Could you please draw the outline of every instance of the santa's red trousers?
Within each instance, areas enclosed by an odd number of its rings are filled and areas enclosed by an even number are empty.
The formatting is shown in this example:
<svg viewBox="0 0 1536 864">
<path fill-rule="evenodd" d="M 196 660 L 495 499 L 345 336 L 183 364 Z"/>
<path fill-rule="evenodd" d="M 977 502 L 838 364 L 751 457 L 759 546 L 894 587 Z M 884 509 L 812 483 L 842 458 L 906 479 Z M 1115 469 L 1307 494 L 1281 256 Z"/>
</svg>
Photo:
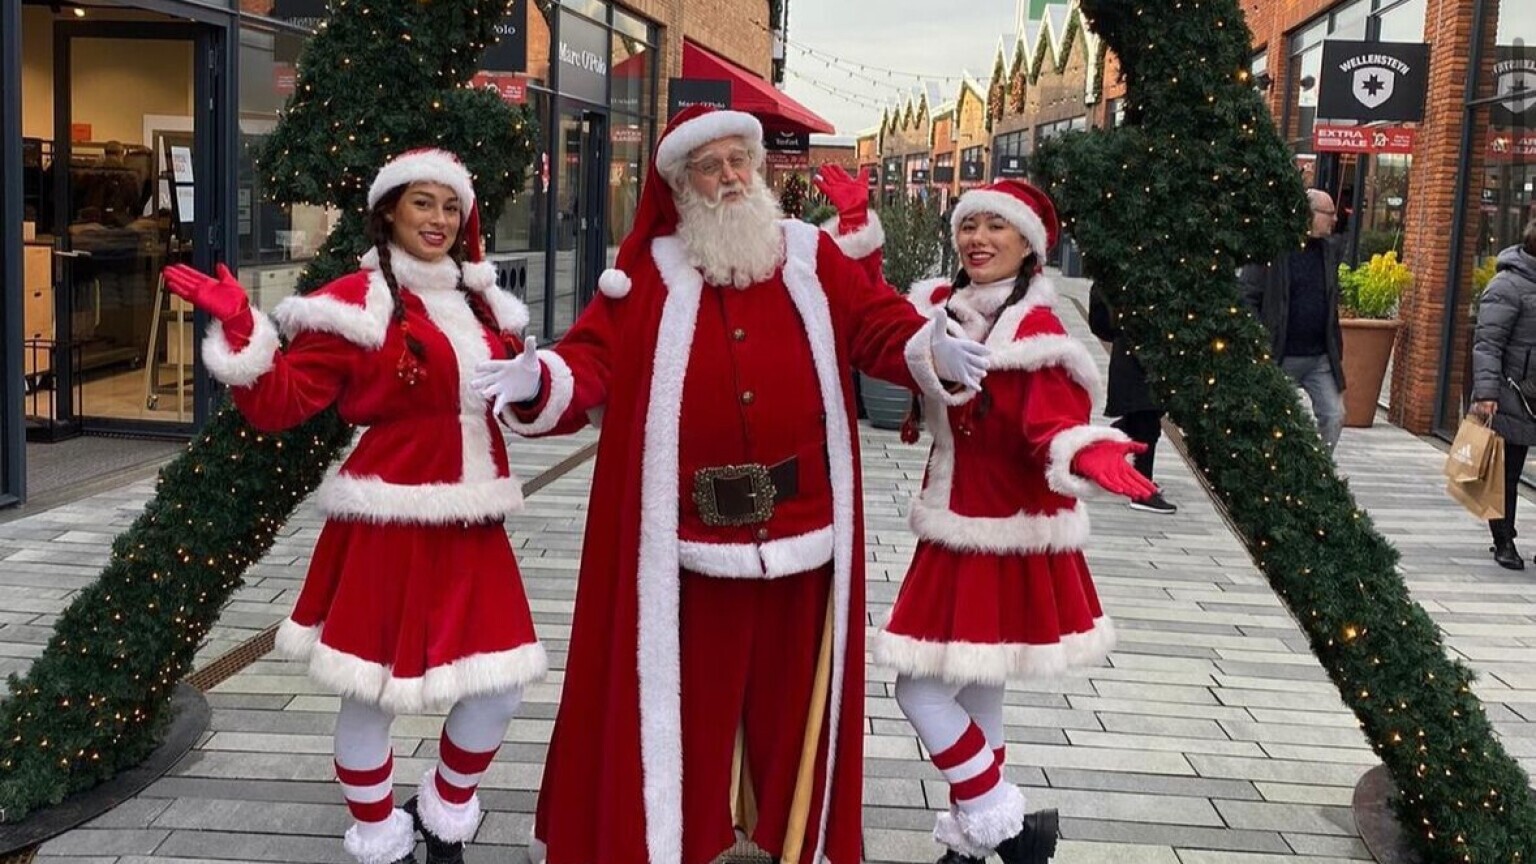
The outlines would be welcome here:
<svg viewBox="0 0 1536 864">
<path fill-rule="evenodd" d="M 718 578 L 683 571 L 680 592 L 681 712 L 683 751 L 683 864 L 709 864 L 735 842 L 730 784 L 737 729 L 744 731 L 745 757 L 759 814 L 752 840 L 776 859 L 781 855 L 802 752 L 809 704 L 831 580 L 830 564 L 816 570 L 776 579 Z M 814 853 L 822 806 L 827 738 L 831 729 L 824 715 L 815 776 L 817 782 L 806 827 L 801 862 L 809 862 Z"/>
</svg>

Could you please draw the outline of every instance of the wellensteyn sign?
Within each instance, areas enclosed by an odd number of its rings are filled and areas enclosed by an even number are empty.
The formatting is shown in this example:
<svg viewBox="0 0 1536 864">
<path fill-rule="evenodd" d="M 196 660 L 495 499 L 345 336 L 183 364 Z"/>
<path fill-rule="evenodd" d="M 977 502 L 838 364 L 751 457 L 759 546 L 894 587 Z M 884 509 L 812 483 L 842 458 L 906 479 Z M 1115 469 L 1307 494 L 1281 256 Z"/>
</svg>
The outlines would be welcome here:
<svg viewBox="0 0 1536 864">
<path fill-rule="evenodd" d="M 1370 42 L 1345 40 L 1326 40 L 1324 45 L 1317 117 L 1328 120 L 1385 121 L 1416 121 L 1421 119 L 1427 80 L 1429 47 L 1423 43 Z"/>
<path fill-rule="evenodd" d="M 1493 103 L 1490 109 L 1490 119 L 1493 126 L 1506 129 L 1536 127 L 1536 46 L 1498 46 L 1493 73 L 1497 96 L 1502 100 Z"/>
</svg>

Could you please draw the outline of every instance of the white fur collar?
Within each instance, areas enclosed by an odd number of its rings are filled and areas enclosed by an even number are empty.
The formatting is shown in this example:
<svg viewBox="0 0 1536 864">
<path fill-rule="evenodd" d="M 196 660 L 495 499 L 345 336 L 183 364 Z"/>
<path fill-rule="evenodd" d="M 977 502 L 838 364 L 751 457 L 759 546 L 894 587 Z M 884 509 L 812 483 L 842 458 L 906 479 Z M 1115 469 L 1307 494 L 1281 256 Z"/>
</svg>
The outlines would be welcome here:
<svg viewBox="0 0 1536 864">
<path fill-rule="evenodd" d="M 1016 283 L 1014 279 L 1006 279 L 999 282 L 969 285 L 954 292 L 946 305 L 953 312 L 968 336 L 977 341 L 984 339 L 992 327 L 1003 304 L 1012 292 Z"/>
<path fill-rule="evenodd" d="M 398 246 L 390 244 L 390 266 L 398 285 L 419 294 L 438 291 L 457 290 L 461 277 L 459 265 L 450 257 L 446 256 L 434 262 L 427 262 L 413 256 Z M 364 270 L 379 270 L 379 256 L 376 248 L 365 253 L 360 262 Z"/>
</svg>

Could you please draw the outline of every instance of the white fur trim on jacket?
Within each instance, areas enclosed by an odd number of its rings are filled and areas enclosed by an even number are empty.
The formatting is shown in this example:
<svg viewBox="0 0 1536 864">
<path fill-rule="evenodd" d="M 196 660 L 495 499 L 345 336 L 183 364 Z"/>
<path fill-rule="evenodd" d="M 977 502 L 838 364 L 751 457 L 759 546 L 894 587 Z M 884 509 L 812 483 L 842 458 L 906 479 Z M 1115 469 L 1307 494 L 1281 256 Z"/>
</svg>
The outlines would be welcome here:
<svg viewBox="0 0 1536 864">
<path fill-rule="evenodd" d="M 668 181 L 675 181 L 687 157 L 696 149 L 718 139 L 735 136 L 745 139 L 755 167 L 762 165 L 764 156 L 763 131 L 760 121 L 749 113 L 727 110 L 709 112 L 680 124 L 662 137 L 656 152 L 656 168 Z"/>
<path fill-rule="evenodd" d="M 539 350 L 538 357 L 550 373 L 550 393 L 543 408 L 532 421 L 525 423 L 519 420 L 511 408 L 504 409 L 500 419 L 512 432 L 525 436 L 535 436 L 549 432 L 557 425 L 574 398 L 574 377 L 568 365 L 556 350 Z"/>
<path fill-rule="evenodd" d="M 1000 216 L 1012 225 L 1029 243 L 1034 253 L 1043 259 L 1048 252 L 1046 227 L 1038 214 L 1021 200 L 1009 194 L 987 189 L 974 189 L 963 194 L 958 200 L 951 216 L 951 244 L 956 243 L 959 227 L 965 219 L 973 215 L 986 213 Z"/>
<path fill-rule="evenodd" d="M 1072 469 L 1072 462 L 1082 450 L 1096 443 L 1107 441 L 1129 442 L 1129 437 L 1120 430 L 1112 427 L 1085 424 L 1064 430 L 1051 439 L 1045 474 L 1048 486 L 1059 494 L 1076 498 L 1095 498 L 1103 492 L 1097 484 L 1074 473 Z"/>
<path fill-rule="evenodd" d="M 805 572 L 821 566 L 832 559 L 834 546 L 833 529 L 828 526 L 815 531 L 758 544 L 749 543 L 737 544 L 682 541 L 680 545 L 680 564 L 684 569 L 704 575 L 725 578 L 760 578 L 773 579 Z"/>
<path fill-rule="evenodd" d="M 376 705 L 394 714 L 411 714 L 445 710 L 464 697 L 500 692 L 540 680 L 547 674 L 547 658 L 543 644 L 532 642 L 505 651 L 484 653 L 465 657 L 449 664 L 428 668 L 423 677 L 399 678 L 392 676 L 391 667 L 346 654 L 317 639 L 307 653 L 311 678 L 339 695 Z M 304 654 L 289 654 L 294 659 L 306 659 Z M 284 648 L 294 648 L 294 638 Z"/>
<path fill-rule="evenodd" d="M 343 843 L 345 850 L 361 864 L 391 864 L 412 853 L 416 844 L 416 832 L 410 816 L 397 807 L 389 814 L 387 832 L 372 842 L 364 841 L 355 824 L 346 831 Z"/>
<path fill-rule="evenodd" d="M 679 617 L 680 542 L 678 538 L 679 432 L 683 383 L 692 346 L 703 282 L 676 236 L 653 239 L 650 249 L 667 290 L 658 331 L 644 432 L 640 512 L 638 673 L 639 677 L 643 787 L 648 859 L 655 864 L 678 864 L 682 854 Z M 824 783 L 829 783 L 835 768 L 849 621 L 854 524 L 852 444 L 829 304 L 814 270 L 819 236 L 815 227 L 787 219 L 781 223 L 786 242 L 785 283 L 804 323 L 822 396 L 833 503 L 833 658 L 829 700 L 828 753 Z M 831 796 L 827 794 L 819 819 L 814 860 L 821 860 Z M 730 133 L 714 130 L 702 135 L 700 144 Z"/>
<path fill-rule="evenodd" d="M 1003 780 L 1001 798 L 992 806 L 979 812 L 960 809 L 955 813 L 955 819 L 966 837 L 978 847 L 993 850 L 1001 843 L 1019 834 L 1023 827 L 1026 805 L 1024 795 L 1017 785 Z"/>
<path fill-rule="evenodd" d="M 881 629 L 873 636 L 873 657 L 878 664 L 913 677 L 934 678 L 959 686 L 975 683 L 1002 685 L 1009 681 L 1021 681 L 1059 676 L 1069 670 L 1101 665 L 1114 648 L 1116 637 L 1112 620 L 1106 615 L 1095 620 L 1090 631 L 1062 635 L 1060 642 L 1051 644 L 945 642 L 922 640 Z"/>
<path fill-rule="evenodd" d="M 435 780 L 437 771 L 434 767 L 425 772 L 419 785 L 417 798 L 418 812 L 423 828 L 441 840 L 451 843 L 466 843 L 473 839 L 480 823 L 482 814 L 478 794 L 473 794 L 465 804 L 453 804 L 442 799 L 439 794 Z"/>
<path fill-rule="evenodd" d="M 316 496 L 318 507 L 324 515 L 381 524 L 410 524 L 433 525 L 483 521 L 521 510 L 523 503 L 520 481 L 516 476 L 448 483 L 402 484 L 391 483 L 374 476 L 358 476 L 340 473 L 324 481 Z"/>
<path fill-rule="evenodd" d="M 947 390 L 935 366 L 932 351 L 932 341 L 937 322 L 931 319 L 910 337 L 904 346 L 904 358 L 921 392 L 932 399 L 939 400 L 945 405 L 962 405 L 976 397 L 977 392 L 965 388 L 958 393 L 952 393 Z M 946 332 L 966 339 L 956 322 L 945 320 Z"/>
<path fill-rule="evenodd" d="M 459 198 L 461 212 L 467 214 L 476 202 L 471 175 L 461 161 L 448 151 L 430 148 L 401 154 L 383 166 L 370 185 L 367 201 L 371 209 L 390 189 L 415 182 L 434 182 L 450 187 Z"/>
<path fill-rule="evenodd" d="M 944 507 L 929 503 L 925 495 L 913 499 L 908 521 L 917 537 L 945 548 L 963 552 L 978 552 L 1002 555 L 1051 553 L 1081 550 L 1089 538 L 1089 517 L 1081 503 L 1053 514 L 1034 514 L 1022 512 L 1006 517 L 985 517 L 960 515 Z"/>
<path fill-rule="evenodd" d="M 377 269 L 369 271 L 368 288 L 362 306 L 322 294 L 297 295 L 286 298 L 275 307 L 272 316 L 288 339 L 307 331 L 331 333 L 365 349 L 376 349 L 383 345 L 393 309 L 393 304 L 387 284 Z"/>
<path fill-rule="evenodd" d="M 936 301 L 935 296 L 941 289 L 949 289 L 952 281 L 946 277 L 936 277 L 917 281 L 910 286 L 907 296 L 908 300 L 918 311 L 926 316 L 936 307 L 942 304 Z"/>
<path fill-rule="evenodd" d="M 216 320 L 210 323 L 203 344 L 203 360 L 210 373 L 221 382 L 229 386 L 241 387 L 251 385 L 274 368 L 280 344 L 277 331 L 270 319 L 259 310 L 252 309 L 253 329 L 246 346 L 237 351 L 230 346 L 222 324 Z"/>
<path fill-rule="evenodd" d="M 869 210 L 867 224 L 847 234 L 838 234 L 840 217 L 835 216 L 820 225 L 821 229 L 832 236 L 837 246 L 851 259 L 860 260 L 882 248 L 885 241 L 885 233 L 877 212 Z"/>
</svg>

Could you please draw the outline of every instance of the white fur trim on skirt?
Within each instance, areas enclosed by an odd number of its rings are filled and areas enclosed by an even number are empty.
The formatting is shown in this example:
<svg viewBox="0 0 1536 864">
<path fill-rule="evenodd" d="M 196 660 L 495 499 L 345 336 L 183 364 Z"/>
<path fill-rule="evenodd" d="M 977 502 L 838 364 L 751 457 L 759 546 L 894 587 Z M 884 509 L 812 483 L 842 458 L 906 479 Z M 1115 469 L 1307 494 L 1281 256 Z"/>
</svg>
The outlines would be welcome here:
<svg viewBox="0 0 1536 864">
<path fill-rule="evenodd" d="M 1115 646 L 1115 633 L 1112 619 L 1105 615 L 1096 619 L 1090 631 L 1063 635 L 1059 642 L 1046 644 L 945 642 L 923 640 L 881 629 L 873 637 L 873 652 L 876 663 L 912 677 L 934 678 L 960 685 L 976 683 L 995 684 L 1058 676 L 1071 669 L 1101 665 Z"/>
</svg>

